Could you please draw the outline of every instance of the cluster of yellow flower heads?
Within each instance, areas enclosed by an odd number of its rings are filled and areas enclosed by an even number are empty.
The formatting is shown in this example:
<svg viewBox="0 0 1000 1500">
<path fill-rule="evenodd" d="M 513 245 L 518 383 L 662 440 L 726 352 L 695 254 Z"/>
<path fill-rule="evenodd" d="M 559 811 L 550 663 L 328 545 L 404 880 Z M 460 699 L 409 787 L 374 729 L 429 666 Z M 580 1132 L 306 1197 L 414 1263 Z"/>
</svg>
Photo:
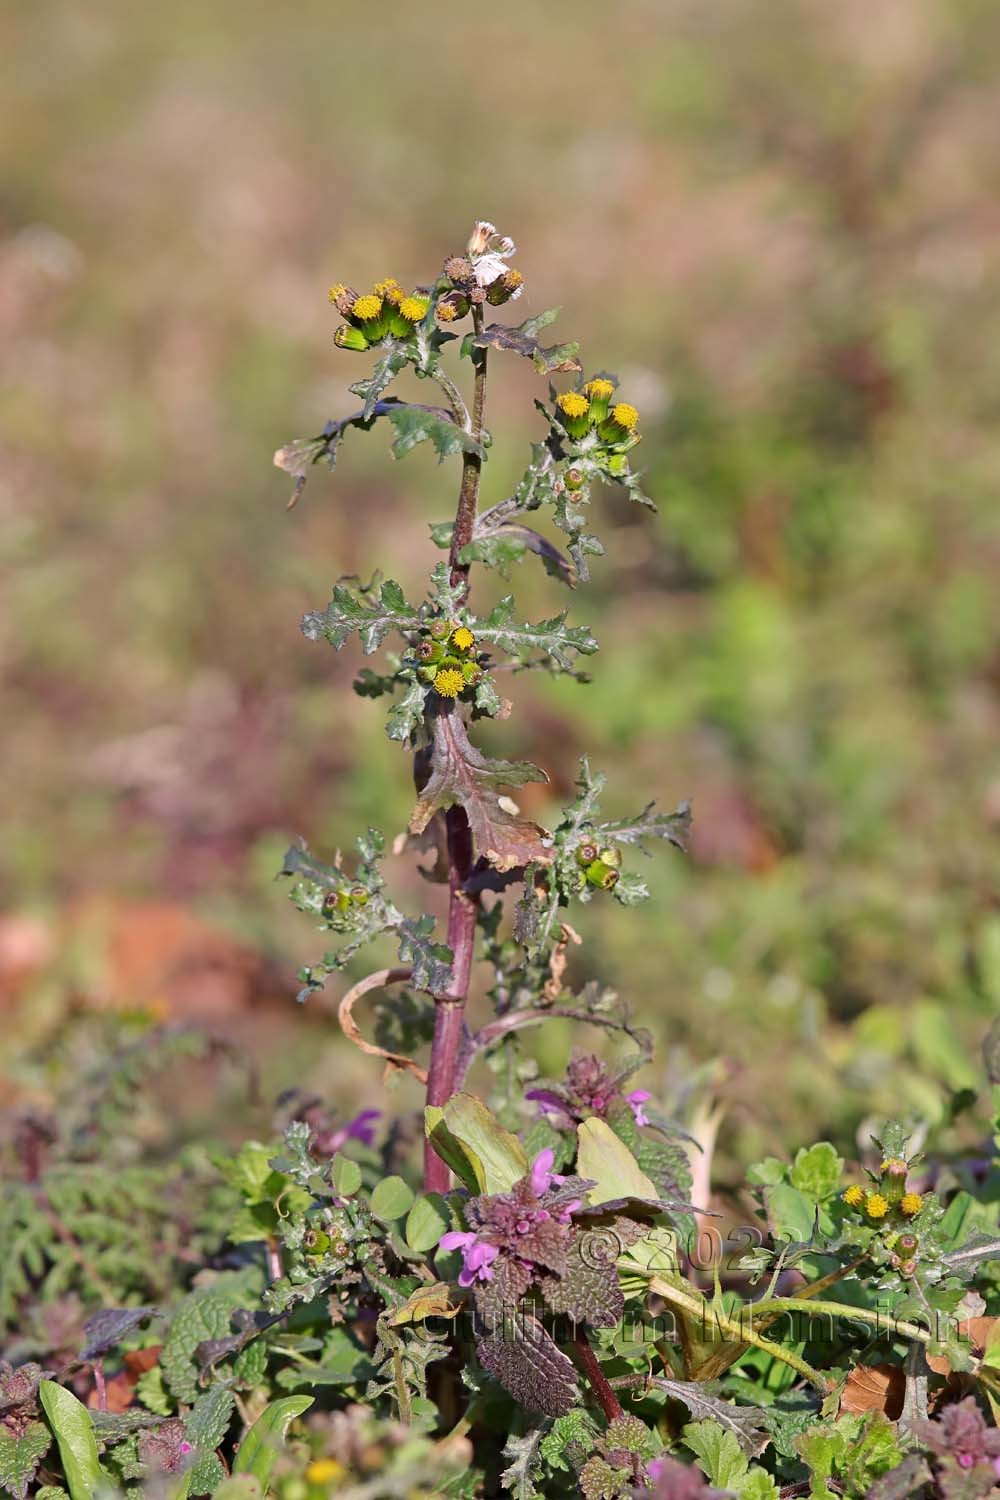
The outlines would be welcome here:
<svg viewBox="0 0 1000 1500">
<path fill-rule="evenodd" d="M 426 636 L 419 641 L 414 649 L 420 678 L 432 686 L 435 692 L 444 698 L 455 699 L 465 690 L 476 685 L 483 678 L 483 670 L 477 659 L 475 635 L 467 626 L 454 620 L 434 620 L 428 626 Z"/>
<path fill-rule="evenodd" d="M 375 283 L 371 292 L 360 294 L 342 283 L 336 283 L 329 289 L 329 299 L 347 321 L 336 330 L 333 340 L 338 347 L 359 351 L 363 351 L 389 338 L 409 338 L 426 315 L 430 304 L 430 295 L 418 289 L 408 294 L 394 277 Z"/>
<path fill-rule="evenodd" d="M 877 1189 L 867 1190 L 858 1185 L 850 1185 L 841 1196 L 849 1208 L 861 1210 L 869 1221 L 885 1231 L 883 1242 L 890 1253 L 890 1263 L 904 1275 L 911 1276 L 916 1272 L 919 1241 L 908 1227 L 920 1214 L 924 1206 L 923 1196 L 918 1192 L 906 1190 L 907 1163 L 902 1157 L 888 1157 L 881 1162 Z"/>
<path fill-rule="evenodd" d="M 637 409 L 629 403 L 621 402 L 610 405 L 615 389 L 614 383 L 601 376 L 587 381 L 581 389 L 566 392 L 557 397 L 556 404 L 558 420 L 568 436 L 575 442 L 579 442 L 595 431 L 601 443 L 613 445 L 625 442 L 635 437 L 639 416 Z"/>
</svg>

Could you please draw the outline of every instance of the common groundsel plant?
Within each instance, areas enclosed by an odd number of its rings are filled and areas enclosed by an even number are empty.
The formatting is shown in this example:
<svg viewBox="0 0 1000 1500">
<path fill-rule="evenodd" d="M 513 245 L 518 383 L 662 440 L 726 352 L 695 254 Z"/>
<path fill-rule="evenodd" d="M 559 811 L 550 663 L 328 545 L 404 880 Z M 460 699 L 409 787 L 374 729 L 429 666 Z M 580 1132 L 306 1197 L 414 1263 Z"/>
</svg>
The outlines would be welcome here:
<svg viewBox="0 0 1000 1500">
<path fill-rule="evenodd" d="M 294 901 L 326 935 L 326 951 L 300 974 L 306 1003 L 371 945 L 393 944 L 395 961 L 344 988 L 338 1018 L 347 1038 L 391 1073 L 414 1075 L 426 1092 L 421 1118 L 339 1117 L 321 1099 L 293 1090 L 281 1098 L 272 1138 L 216 1155 L 210 1192 L 205 1153 L 147 1179 L 132 1165 L 125 1194 L 109 1185 L 130 1153 L 127 1098 L 140 1073 L 133 1053 L 113 1111 L 21 1142 L 21 1179 L 2 1220 L 10 1277 L 0 1313 L 23 1331 L 0 1371 L 0 1483 L 15 1499 L 90 1500 L 99 1493 L 250 1500 L 500 1495 L 766 1500 L 986 1498 L 1000 1481 L 1000 1169 L 1000 1027 L 986 1043 L 984 1100 L 998 1134 L 967 1157 L 936 1165 L 914 1148 L 920 1128 L 891 1122 L 867 1139 L 855 1169 L 825 1140 L 750 1168 L 742 1227 L 709 1212 L 700 1148 L 636 1081 L 652 1042 L 609 986 L 572 981 L 575 905 L 648 898 L 636 861 L 657 840 L 684 848 L 689 809 L 608 819 L 599 806 L 605 780 L 583 759 L 574 800 L 545 827 L 525 815 L 511 794 L 546 774 L 528 762 L 495 759 L 476 744 L 482 722 L 511 714 L 501 686 L 525 669 L 578 676 L 597 641 L 565 611 L 525 624 L 510 594 L 481 616 L 471 584 L 475 565 L 506 575 L 536 558 L 561 587 L 581 584 L 602 548 L 587 519 L 596 481 L 648 506 L 632 463 L 640 417 L 613 375 L 584 366 L 576 343 L 541 344 L 551 312 L 514 326 L 491 318 L 523 291 L 511 241 L 478 222 L 463 253 L 449 256 L 433 283 L 332 287 L 338 349 L 374 358 L 374 369 L 352 385 L 358 411 L 276 455 L 301 491 L 313 465 L 333 466 L 346 434 L 389 426 L 397 457 L 426 440 L 458 469 L 455 515 L 431 528 L 442 557 L 416 602 L 394 580 L 341 578 L 327 607 L 304 617 L 308 638 L 386 655 L 354 683 L 362 697 L 388 700 L 387 733 L 410 753 L 416 807 L 395 844 L 447 890 L 447 925 L 396 904 L 383 871 L 385 833 L 366 829 L 351 856 L 324 863 L 296 844 L 283 866 Z M 489 362 L 511 353 L 552 383 L 537 405 L 542 433 L 515 493 L 485 505 L 480 493 L 491 445 L 486 402 Z M 561 1078 L 539 1079 L 519 1050 L 523 1032 L 558 1017 L 614 1038 L 614 1061 L 577 1053 Z M 473 1027 L 466 1007 L 475 962 L 488 974 L 489 1019 Z M 412 403 L 389 389 L 408 370 L 435 399 Z M 53 1310 L 72 1298 L 80 1330 L 48 1333 Z M 485 1099 L 468 1088 L 475 1063 L 494 1080 Z M 374 998 L 373 1026 L 354 1016 L 366 996 Z"/>
</svg>

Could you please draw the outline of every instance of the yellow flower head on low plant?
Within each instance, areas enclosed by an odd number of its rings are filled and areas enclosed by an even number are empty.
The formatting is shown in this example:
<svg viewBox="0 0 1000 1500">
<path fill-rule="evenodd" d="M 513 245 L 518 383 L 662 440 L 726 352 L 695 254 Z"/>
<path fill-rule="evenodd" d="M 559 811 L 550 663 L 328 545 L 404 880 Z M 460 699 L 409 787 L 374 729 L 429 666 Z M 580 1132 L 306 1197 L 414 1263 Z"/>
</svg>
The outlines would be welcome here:
<svg viewBox="0 0 1000 1500">
<path fill-rule="evenodd" d="M 881 1219 L 885 1217 L 889 1208 L 888 1200 L 881 1193 L 872 1193 L 867 1198 L 865 1206 L 868 1216 L 873 1219 Z"/>
<path fill-rule="evenodd" d="M 464 676 L 458 668 L 446 667 L 441 669 L 436 673 L 433 684 L 435 691 L 443 697 L 456 698 L 466 685 Z"/>
<path fill-rule="evenodd" d="M 914 1217 L 919 1214 L 923 1206 L 923 1198 L 921 1194 L 914 1192 L 908 1192 L 902 1198 L 900 1202 L 900 1209 L 902 1213 L 908 1217 Z"/>
<path fill-rule="evenodd" d="M 382 299 L 374 294 L 365 294 L 358 297 L 353 308 L 354 316 L 364 321 L 376 320 L 382 312 Z"/>
<path fill-rule="evenodd" d="M 568 391 L 557 396 L 556 404 L 561 416 L 562 423 L 570 437 L 577 440 L 586 436 L 590 426 L 590 406 L 586 397 L 578 391 Z"/>
<path fill-rule="evenodd" d="M 312 1461 L 305 1469 L 305 1477 L 308 1483 L 319 1485 L 328 1485 L 342 1478 L 346 1472 L 345 1468 L 338 1460 L 331 1458 L 323 1458 Z"/>
<path fill-rule="evenodd" d="M 405 294 L 401 284 L 394 278 L 388 278 L 374 284 L 373 292 L 378 297 L 395 305 L 401 302 Z"/>
<path fill-rule="evenodd" d="M 399 305 L 399 311 L 404 318 L 414 323 L 420 322 L 426 314 L 429 303 L 429 298 L 414 293 L 402 299 Z"/>
<path fill-rule="evenodd" d="M 639 420 L 639 414 L 637 409 L 629 403 L 621 402 L 612 407 L 612 419 L 629 432 L 633 431 Z"/>
<path fill-rule="evenodd" d="M 905 1177 L 908 1170 L 908 1164 L 904 1159 L 897 1157 L 890 1157 L 885 1159 L 881 1163 L 880 1170 L 882 1174 L 886 1174 L 897 1177 Z"/>
<path fill-rule="evenodd" d="M 329 300 L 332 304 L 336 304 L 339 298 L 345 295 L 348 289 L 344 283 L 335 283 L 330 286 L 328 293 Z"/>
<path fill-rule="evenodd" d="M 436 310 L 437 317 L 443 322 L 450 322 L 455 320 L 458 315 L 458 310 L 454 304 L 446 300 L 442 300 L 437 303 Z"/>
<path fill-rule="evenodd" d="M 451 638 L 453 644 L 458 650 L 467 651 L 472 648 L 475 643 L 475 638 L 471 630 L 466 625 L 460 625 L 453 632 Z"/>
<path fill-rule="evenodd" d="M 848 1206 L 853 1207 L 857 1207 L 861 1205 L 864 1200 L 864 1193 L 861 1187 L 857 1185 L 851 1185 L 843 1192 L 843 1199 Z"/>
</svg>

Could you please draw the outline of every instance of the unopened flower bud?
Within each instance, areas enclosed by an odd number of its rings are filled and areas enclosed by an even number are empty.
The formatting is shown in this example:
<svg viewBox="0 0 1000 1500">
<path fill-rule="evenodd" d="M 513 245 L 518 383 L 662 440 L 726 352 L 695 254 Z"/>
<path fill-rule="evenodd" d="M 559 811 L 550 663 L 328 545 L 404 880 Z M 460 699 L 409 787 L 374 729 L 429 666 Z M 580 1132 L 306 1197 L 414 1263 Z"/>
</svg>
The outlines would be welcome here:
<svg viewBox="0 0 1000 1500">
<path fill-rule="evenodd" d="M 917 1272 L 917 1261 L 912 1258 L 903 1261 L 899 1267 L 901 1274 L 908 1277 L 912 1277 Z"/>
<path fill-rule="evenodd" d="M 906 1232 L 899 1235 L 897 1239 L 897 1243 L 901 1251 L 908 1253 L 915 1251 L 918 1247 L 918 1240 L 916 1236 L 911 1233 Z"/>
<path fill-rule="evenodd" d="M 334 333 L 334 342 L 337 347 L 363 353 L 371 346 L 364 332 L 359 328 L 344 324 L 339 326 Z"/>
<path fill-rule="evenodd" d="M 584 866 L 591 864 L 598 858 L 599 854 L 598 846 L 593 842 L 588 842 L 581 843 L 576 852 L 577 861 Z"/>
<path fill-rule="evenodd" d="M 350 895 L 351 901 L 356 905 L 363 906 L 367 904 L 369 899 L 369 893 L 364 886 L 355 886 L 351 888 Z"/>
<path fill-rule="evenodd" d="M 611 846 L 601 850 L 599 856 L 602 862 L 612 868 L 619 869 L 622 862 L 622 855 L 620 849 L 615 846 Z"/>
<path fill-rule="evenodd" d="M 430 635 L 437 640 L 443 640 L 450 635 L 454 627 L 454 622 L 450 622 L 442 619 L 435 619 L 429 623 L 428 628 Z"/>
<path fill-rule="evenodd" d="M 586 872 L 587 882 L 592 885 L 601 889 L 610 889 L 617 884 L 620 877 L 619 871 L 607 865 L 602 859 L 598 858 L 589 865 Z"/>
</svg>

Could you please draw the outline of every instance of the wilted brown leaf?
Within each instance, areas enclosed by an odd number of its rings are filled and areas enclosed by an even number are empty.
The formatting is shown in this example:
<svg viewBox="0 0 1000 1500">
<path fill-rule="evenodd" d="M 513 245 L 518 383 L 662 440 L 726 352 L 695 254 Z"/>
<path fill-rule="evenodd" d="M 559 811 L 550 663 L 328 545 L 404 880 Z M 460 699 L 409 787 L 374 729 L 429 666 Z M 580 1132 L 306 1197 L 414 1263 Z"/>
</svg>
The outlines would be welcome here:
<svg viewBox="0 0 1000 1500">
<path fill-rule="evenodd" d="M 881 1411 L 892 1420 L 896 1420 L 902 1412 L 905 1390 L 905 1377 L 901 1367 L 888 1364 L 880 1364 L 872 1366 L 859 1365 L 852 1370 L 845 1384 L 840 1400 L 840 1413 L 861 1413 L 871 1411 Z"/>
<path fill-rule="evenodd" d="M 544 772 L 530 763 L 492 760 L 472 745 L 458 712 L 453 709 L 440 712 L 434 719 L 429 775 L 411 818 L 410 833 L 421 834 L 436 811 L 458 804 L 464 808 L 469 822 L 474 851 L 501 872 L 531 864 L 551 863 L 552 854 L 543 843 L 544 829 L 520 815 L 514 804 L 497 790 L 501 787 L 548 780 Z"/>
</svg>

